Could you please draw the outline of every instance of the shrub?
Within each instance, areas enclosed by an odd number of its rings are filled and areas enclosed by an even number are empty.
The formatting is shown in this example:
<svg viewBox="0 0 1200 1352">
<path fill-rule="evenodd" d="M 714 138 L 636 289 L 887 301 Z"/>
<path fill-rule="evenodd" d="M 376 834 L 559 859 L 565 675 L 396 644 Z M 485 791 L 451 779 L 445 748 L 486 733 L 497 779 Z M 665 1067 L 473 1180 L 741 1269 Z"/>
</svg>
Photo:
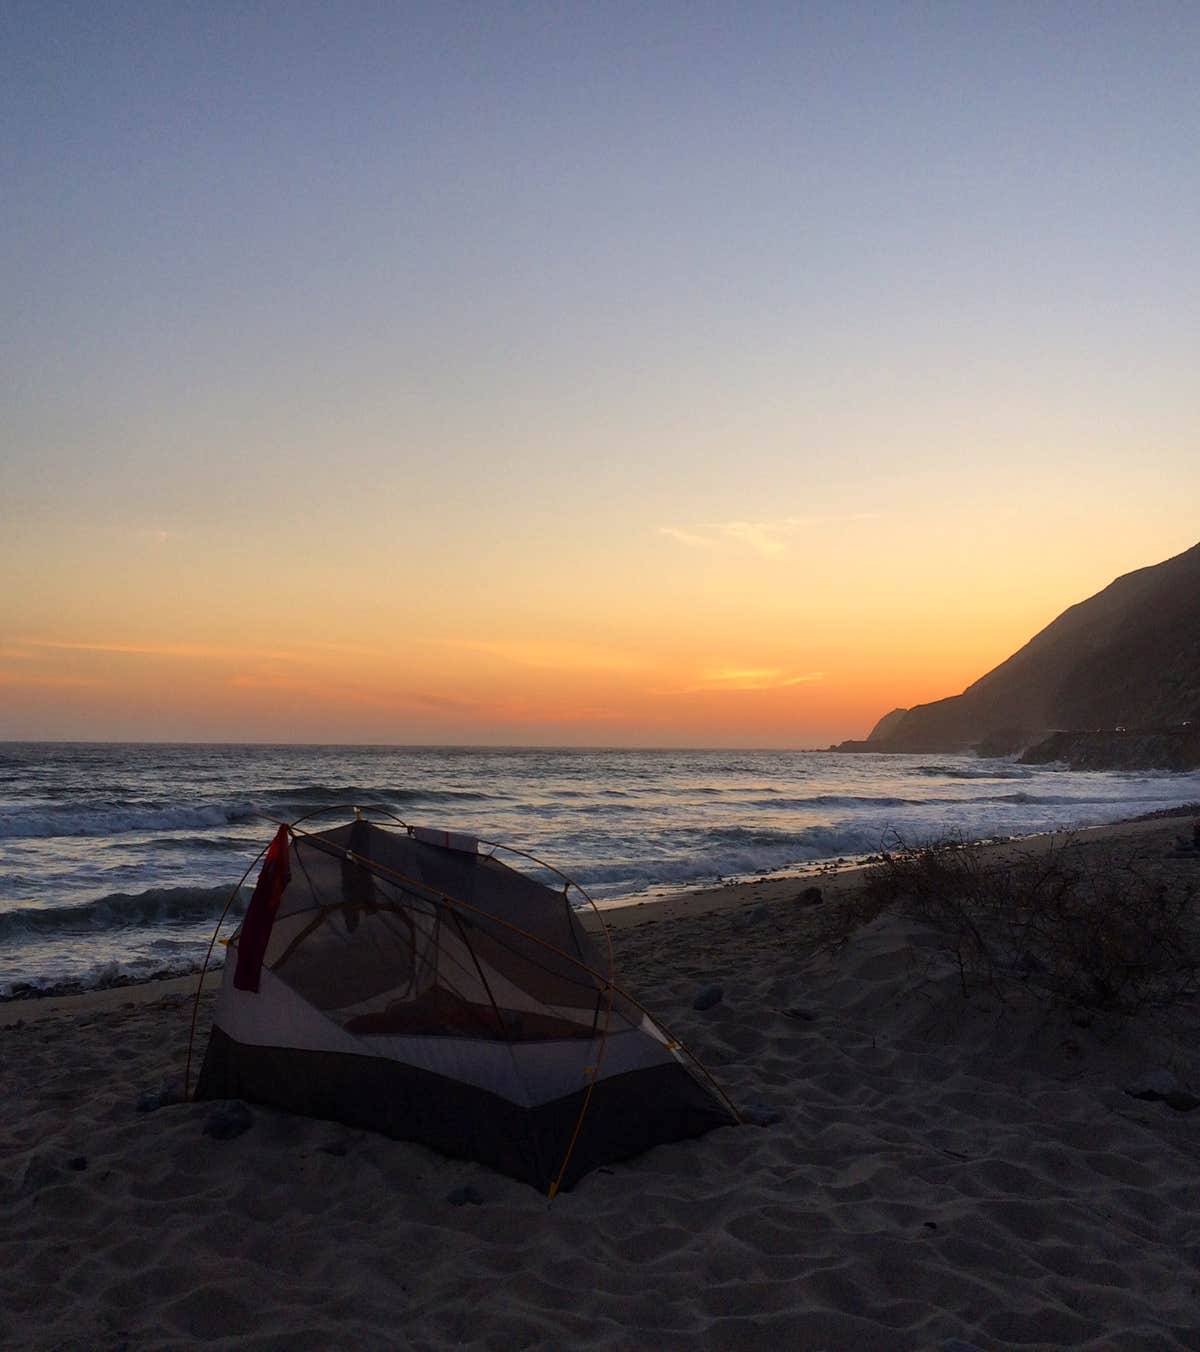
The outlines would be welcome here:
<svg viewBox="0 0 1200 1352">
<path fill-rule="evenodd" d="M 964 995 L 976 984 L 1000 993 L 1015 983 L 1036 987 L 1055 1000 L 1099 1011 L 1131 1012 L 1148 1004 L 1170 1005 L 1195 992 L 1200 963 L 1195 884 L 1167 879 L 1144 855 L 1093 846 L 1083 850 L 1070 841 L 1012 861 L 998 861 L 984 848 L 952 841 L 887 851 L 867 876 L 866 906 L 898 905 L 942 933 L 956 957 Z"/>
</svg>

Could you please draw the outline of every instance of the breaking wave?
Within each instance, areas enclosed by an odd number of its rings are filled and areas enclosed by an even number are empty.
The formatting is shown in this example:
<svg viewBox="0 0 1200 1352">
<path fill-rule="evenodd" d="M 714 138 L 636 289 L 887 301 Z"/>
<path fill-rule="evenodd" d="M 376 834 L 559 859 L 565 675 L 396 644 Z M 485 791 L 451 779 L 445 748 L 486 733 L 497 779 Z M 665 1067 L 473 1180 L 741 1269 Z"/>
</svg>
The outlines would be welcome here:
<svg viewBox="0 0 1200 1352">
<path fill-rule="evenodd" d="M 113 893 L 92 901 L 72 906 L 20 907 L 0 913 L 0 943 L 31 937 L 66 936 L 87 933 L 160 926 L 194 924 L 206 921 L 216 922 L 230 898 L 231 885 L 205 888 L 154 888 L 138 894 Z M 241 917 L 253 889 L 243 886 L 230 906 L 229 915 Z"/>
<path fill-rule="evenodd" d="M 311 784 L 292 786 L 282 785 L 270 791 L 271 798 L 320 806 L 369 799 L 394 803 L 444 801 L 486 801 L 495 796 L 479 790 L 451 789 L 400 789 L 387 785 L 348 784 Z"/>
<path fill-rule="evenodd" d="M 0 808 L 0 839 L 107 836 L 135 832 L 149 832 L 205 829 L 253 820 L 260 813 L 249 802 L 230 805 L 193 808 L 152 804 L 97 808 L 84 805 L 74 807 Z"/>
<path fill-rule="evenodd" d="M 92 990 L 120 987 L 190 975 L 202 971 L 203 947 L 191 953 L 182 953 L 169 957 L 130 956 L 122 958 L 106 958 L 95 962 L 73 964 L 73 975 L 32 974 L 26 978 L 0 981 L 0 1003 L 23 999 L 73 995 Z M 211 954 L 207 969 L 209 976 L 220 971 L 224 961 L 223 951 L 218 948 Z"/>
<path fill-rule="evenodd" d="M 727 827 L 714 830 L 674 833 L 663 844 L 661 853 L 635 855 L 613 863 L 580 867 L 574 876 L 600 900 L 670 887 L 695 885 L 743 876 L 766 874 L 836 858 L 858 858 L 878 852 L 886 842 L 887 831 L 876 824 L 846 824 L 818 825 L 796 832 L 758 828 Z"/>
<path fill-rule="evenodd" d="M 387 788 L 348 784 L 283 787 L 264 794 L 261 800 L 199 806 L 184 806 L 152 801 L 100 806 L 84 803 L 73 806 L 0 807 L 0 840 L 111 836 L 124 834 L 199 831 L 274 817 L 296 818 L 321 807 L 350 805 L 394 811 L 406 804 L 464 803 L 489 801 L 494 795 L 474 790 L 392 790 Z"/>
<path fill-rule="evenodd" d="M 874 808 L 920 806 L 949 803 L 956 800 L 945 798 L 924 798 L 918 799 L 898 797 L 859 795 L 815 795 L 817 796 L 792 798 L 779 796 L 767 799 L 752 799 L 741 801 L 737 804 L 755 808 L 775 810 L 799 810 L 815 807 Z"/>
<path fill-rule="evenodd" d="M 947 765 L 937 764 L 916 766 L 911 773 L 932 777 L 962 780 L 1000 779 L 1028 779 L 1034 776 L 1035 771 L 1031 768 L 1019 766 L 1011 763 L 993 763 L 987 766 Z"/>
</svg>

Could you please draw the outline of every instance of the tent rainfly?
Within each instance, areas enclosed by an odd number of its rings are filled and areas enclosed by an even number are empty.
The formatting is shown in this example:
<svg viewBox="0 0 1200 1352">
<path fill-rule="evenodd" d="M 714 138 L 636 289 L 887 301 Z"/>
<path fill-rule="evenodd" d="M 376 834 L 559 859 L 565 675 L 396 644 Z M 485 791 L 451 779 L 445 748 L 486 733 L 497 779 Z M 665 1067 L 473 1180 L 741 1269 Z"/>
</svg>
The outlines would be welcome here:
<svg viewBox="0 0 1200 1352">
<path fill-rule="evenodd" d="M 282 825 L 269 848 L 247 913 L 230 943 L 212 1031 L 196 1089 L 197 1099 L 240 1098 L 424 1143 L 446 1155 L 476 1159 L 552 1195 L 598 1166 L 739 1120 L 728 1100 L 673 1039 L 612 979 L 611 956 L 601 957 L 566 896 L 481 850 L 473 837 L 406 826 L 396 831 L 362 819 L 317 833 Z"/>
</svg>

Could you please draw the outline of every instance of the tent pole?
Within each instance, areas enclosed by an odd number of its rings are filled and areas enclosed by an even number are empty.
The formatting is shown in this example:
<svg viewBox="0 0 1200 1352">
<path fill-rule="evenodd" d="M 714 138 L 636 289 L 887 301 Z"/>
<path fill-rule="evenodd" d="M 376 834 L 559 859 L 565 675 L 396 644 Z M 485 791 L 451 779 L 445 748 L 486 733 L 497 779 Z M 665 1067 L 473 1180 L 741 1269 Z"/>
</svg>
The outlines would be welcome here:
<svg viewBox="0 0 1200 1352">
<path fill-rule="evenodd" d="M 198 1018 L 199 1003 L 208 966 L 220 930 L 234 901 L 252 870 L 269 848 L 269 844 L 260 850 L 231 891 L 213 932 L 199 976 L 193 1006 L 186 1059 L 183 1092 L 184 1101 L 188 1101 L 190 1090 L 190 1072 L 195 1032 Z"/>
</svg>

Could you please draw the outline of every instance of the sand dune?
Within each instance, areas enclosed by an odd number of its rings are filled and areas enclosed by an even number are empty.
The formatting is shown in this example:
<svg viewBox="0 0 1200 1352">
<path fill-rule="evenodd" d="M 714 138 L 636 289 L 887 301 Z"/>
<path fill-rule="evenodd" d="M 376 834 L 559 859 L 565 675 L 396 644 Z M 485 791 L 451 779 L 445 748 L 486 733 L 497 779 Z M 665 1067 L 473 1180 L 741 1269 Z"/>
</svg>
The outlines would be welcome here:
<svg viewBox="0 0 1200 1352">
<path fill-rule="evenodd" d="M 191 1007 L 178 993 L 112 992 L 106 1000 L 4 1009 L 0 1043 L 2 1195 L 6 1222 L 0 1241 L 0 1340 L 8 1349 L 185 1347 L 204 1341 L 237 1348 L 368 1347 L 844 1348 L 1200 1348 L 1200 1115 L 1126 1093 L 1141 1075 L 1170 1072 L 1184 1088 L 1200 1093 L 1200 1064 L 1189 1028 L 1142 1016 L 1112 1022 L 961 992 L 956 966 L 933 931 L 891 913 L 877 917 L 832 951 L 813 952 L 812 935 L 827 908 L 799 908 L 784 887 L 772 900 L 742 889 L 728 899 L 741 905 L 663 919 L 666 909 L 626 914 L 615 938 L 621 976 L 707 1064 L 739 1104 L 774 1122 L 717 1131 L 594 1173 L 550 1204 L 526 1185 L 406 1143 L 252 1106 L 250 1130 L 224 1141 L 203 1132 L 214 1105 L 178 1103 L 139 1113 L 139 1098 L 181 1072 Z M 721 983 L 723 1000 L 703 1013 L 691 1007 L 698 986 Z M 482 1200 L 455 1206 L 448 1197 L 466 1185 Z"/>
</svg>

